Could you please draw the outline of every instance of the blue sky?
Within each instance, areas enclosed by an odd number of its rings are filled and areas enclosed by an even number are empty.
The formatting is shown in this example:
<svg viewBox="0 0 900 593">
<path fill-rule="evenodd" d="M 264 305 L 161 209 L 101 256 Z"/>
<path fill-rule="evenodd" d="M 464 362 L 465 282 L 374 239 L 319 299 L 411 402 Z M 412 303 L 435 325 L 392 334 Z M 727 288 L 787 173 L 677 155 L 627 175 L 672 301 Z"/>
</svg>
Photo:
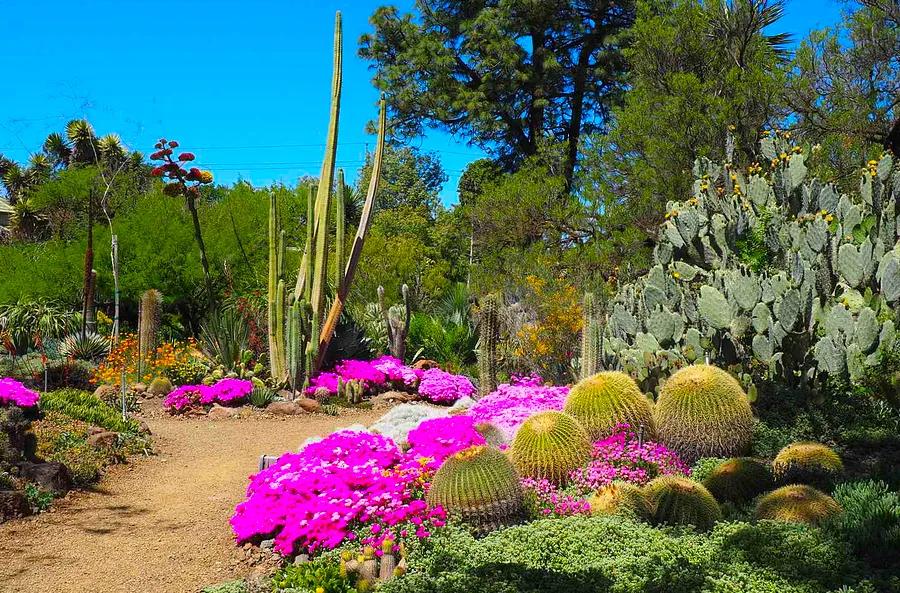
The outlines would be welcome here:
<svg viewBox="0 0 900 593">
<path fill-rule="evenodd" d="M 377 94 L 371 84 L 371 73 L 356 53 L 358 37 L 369 28 L 368 17 L 381 2 L 371 0 L 184 0 L 175 3 L 135 0 L 4 0 L 0 34 L 0 50 L 5 66 L 0 89 L 0 152 L 20 162 L 39 147 L 49 131 L 61 131 L 69 119 L 87 116 L 100 135 L 116 131 L 130 148 L 149 153 L 159 136 L 180 140 L 181 146 L 198 154 L 198 165 L 211 169 L 222 184 L 242 178 L 260 186 L 274 182 L 294 183 L 301 175 L 318 175 L 327 127 L 334 11 L 342 10 L 344 26 L 344 80 L 338 163 L 353 178 L 374 138 L 365 134 L 365 122 L 375 118 Z M 438 152 L 449 179 L 441 195 L 445 203 L 455 202 L 458 178 L 468 162 L 484 156 L 481 151 L 438 131 L 419 141 L 421 148 Z M 831 25 L 841 17 L 839 0 L 790 0 L 782 28 L 801 36 L 811 29 Z M 414 0 L 399 0 L 391 3 L 408 10 Z"/>
</svg>

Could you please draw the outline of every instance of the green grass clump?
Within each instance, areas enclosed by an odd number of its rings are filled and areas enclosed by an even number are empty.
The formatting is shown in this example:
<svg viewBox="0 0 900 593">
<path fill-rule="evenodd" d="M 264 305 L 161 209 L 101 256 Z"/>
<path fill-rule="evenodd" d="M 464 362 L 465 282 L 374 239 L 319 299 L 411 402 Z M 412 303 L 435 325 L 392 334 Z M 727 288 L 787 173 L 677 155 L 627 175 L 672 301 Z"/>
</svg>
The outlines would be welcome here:
<svg viewBox="0 0 900 593">
<path fill-rule="evenodd" d="M 516 469 L 522 476 L 540 479 L 546 479 L 556 484 L 562 484 L 566 482 L 571 471 L 587 463 L 590 459 L 592 446 L 588 433 L 572 416 L 558 411 L 544 411 L 536 414 L 527 419 L 517 431 L 510 448 L 510 456 Z"/>
<path fill-rule="evenodd" d="M 647 439 L 655 439 L 655 425 L 652 406 L 650 402 L 630 376 L 621 372 L 610 371 L 598 373 L 579 382 L 571 390 L 565 404 L 564 412 L 570 414 L 580 422 L 593 440 L 598 440 L 610 436 L 618 424 L 629 424 L 636 432 L 642 425 Z"/>
<path fill-rule="evenodd" d="M 40 408 L 42 412 L 56 411 L 78 420 L 116 432 L 135 432 L 139 429 L 137 423 L 132 420 L 123 420 L 121 412 L 107 404 L 91 393 L 72 389 L 63 389 L 42 394 L 40 401 Z"/>
<path fill-rule="evenodd" d="M 826 494 L 812 487 L 805 485 L 794 484 L 779 488 L 761 497 L 757 503 L 755 516 L 759 519 L 768 519 L 778 521 L 804 523 L 811 525 L 817 525 L 841 513 L 841 507 L 835 500 Z"/>
<path fill-rule="evenodd" d="M 835 488 L 834 498 L 844 511 L 832 519 L 826 526 L 839 540 L 847 542 L 855 552 L 878 566 L 900 566 L 900 493 L 891 491 L 885 482 L 868 480 L 859 482 L 840 484 Z"/>
<path fill-rule="evenodd" d="M 652 514 L 652 506 L 640 486 L 624 481 L 617 480 L 600 488 L 588 499 L 592 515 L 607 515 L 626 514 L 641 520 L 649 521 Z"/>
<path fill-rule="evenodd" d="M 706 477 L 702 483 L 718 501 L 739 504 L 750 500 L 774 487 L 774 482 L 771 471 L 767 465 L 751 458 L 733 458 L 724 461 L 716 466 Z"/>
<path fill-rule="evenodd" d="M 748 448 L 753 430 L 753 415 L 746 395 L 737 380 L 723 370 L 710 365 L 694 365 L 682 369 L 673 374 L 662 387 L 655 409 L 655 416 L 659 440 L 677 452 L 686 460 L 693 461 L 703 457 L 729 457 L 741 454 Z"/>
<path fill-rule="evenodd" d="M 783 448 L 776 456 L 773 462 L 773 473 L 778 483 L 782 484 L 799 483 L 808 484 L 824 490 L 829 490 L 836 479 L 843 471 L 843 464 L 839 455 L 830 448 L 820 443 L 807 441 L 792 443 Z"/>
<path fill-rule="evenodd" d="M 693 525 L 702 530 L 708 529 L 723 517 L 717 501 L 703 485 L 684 477 L 667 475 L 655 478 L 644 487 L 644 493 L 650 502 L 654 522 L 658 524 L 681 525 Z"/>
<path fill-rule="evenodd" d="M 523 516 L 523 493 L 516 470 L 504 453 L 488 446 L 481 445 L 468 448 L 447 458 L 433 477 L 427 496 L 428 505 L 443 507 L 448 514 L 474 526 L 477 531 L 483 533 L 518 522 Z"/>
</svg>

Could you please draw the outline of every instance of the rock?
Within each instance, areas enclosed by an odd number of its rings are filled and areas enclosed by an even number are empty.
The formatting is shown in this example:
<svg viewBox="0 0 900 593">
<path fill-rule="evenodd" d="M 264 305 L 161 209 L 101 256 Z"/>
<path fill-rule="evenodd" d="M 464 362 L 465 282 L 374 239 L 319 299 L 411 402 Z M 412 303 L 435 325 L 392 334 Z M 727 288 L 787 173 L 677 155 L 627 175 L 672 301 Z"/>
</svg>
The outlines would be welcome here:
<svg viewBox="0 0 900 593">
<path fill-rule="evenodd" d="M 270 550 L 274 548 L 275 539 L 267 539 L 263 540 L 260 544 L 260 549 L 263 550 Z"/>
<path fill-rule="evenodd" d="M 448 410 L 449 415 L 458 415 L 463 413 L 476 403 L 473 398 L 467 396 L 457 400 Z"/>
<path fill-rule="evenodd" d="M 144 420 L 140 420 L 138 425 L 139 427 L 140 432 L 145 434 L 150 435 L 152 434 L 151 430 L 148 424 Z"/>
<path fill-rule="evenodd" d="M 92 435 L 97 434 L 108 431 L 104 428 L 97 426 L 92 426 L 88 428 L 88 435 Z"/>
<path fill-rule="evenodd" d="M 432 368 L 440 368 L 439 364 L 435 360 L 422 359 L 414 362 L 413 368 L 417 370 L 424 370 Z"/>
<path fill-rule="evenodd" d="M 118 437 L 118 433 L 111 431 L 102 430 L 99 432 L 95 432 L 89 435 L 87 440 L 88 444 L 94 447 L 111 447 L 116 444 Z"/>
<path fill-rule="evenodd" d="M 105 402 L 117 401 L 120 397 L 120 389 L 118 385 L 102 384 L 97 387 L 94 392 L 94 396 Z"/>
<path fill-rule="evenodd" d="M 388 408 L 398 403 L 405 403 L 411 401 L 410 395 L 406 393 L 397 391 L 389 391 L 376 395 L 370 399 L 373 409 L 379 410 Z"/>
<path fill-rule="evenodd" d="M 303 410 L 310 413 L 321 412 L 321 404 L 314 399 L 306 397 L 299 397 L 293 401 Z"/>
<path fill-rule="evenodd" d="M 131 391 L 137 394 L 142 394 L 146 392 L 147 391 L 147 387 L 145 384 L 141 383 L 136 383 L 131 386 Z"/>
<path fill-rule="evenodd" d="M 24 463 L 20 465 L 20 476 L 27 481 L 35 483 L 40 489 L 51 491 L 58 496 L 64 495 L 72 488 L 73 480 L 70 471 L 64 464 L 57 462 L 44 462 L 42 463 Z"/>
<path fill-rule="evenodd" d="M 292 401 L 294 398 L 294 392 L 287 389 L 282 389 L 278 391 L 277 390 L 276 394 L 281 400 L 288 401 Z"/>
<path fill-rule="evenodd" d="M 240 411 L 235 408 L 226 407 L 216 404 L 214 404 L 207 414 L 208 417 L 213 420 L 222 420 L 236 417 L 240 415 Z"/>
<path fill-rule="evenodd" d="M 369 427 L 371 431 L 385 435 L 402 444 L 406 442 L 409 431 L 415 428 L 424 420 L 448 415 L 448 409 L 422 404 L 403 403 L 392 408 L 376 422 Z"/>
<path fill-rule="evenodd" d="M 266 407 L 266 411 L 272 414 L 284 416 L 285 415 L 298 415 L 306 412 L 297 404 L 293 402 L 287 401 L 285 402 L 273 402 Z"/>
<path fill-rule="evenodd" d="M 0 523 L 11 519 L 30 515 L 32 511 L 27 499 L 23 492 L 11 490 L 0 490 Z"/>
</svg>

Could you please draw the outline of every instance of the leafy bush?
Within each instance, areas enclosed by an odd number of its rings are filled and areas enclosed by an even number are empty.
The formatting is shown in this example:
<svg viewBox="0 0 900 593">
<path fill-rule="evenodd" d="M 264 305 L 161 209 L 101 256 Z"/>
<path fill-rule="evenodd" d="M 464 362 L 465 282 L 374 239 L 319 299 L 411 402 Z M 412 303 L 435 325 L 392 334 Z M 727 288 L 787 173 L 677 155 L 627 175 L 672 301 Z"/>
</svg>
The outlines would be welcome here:
<svg viewBox="0 0 900 593">
<path fill-rule="evenodd" d="M 690 473 L 691 478 L 702 483 L 705 479 L 718 465 L 727 460 L 726 458 L 716 457 L 705 457 L 697 460 L 691 468 Z"/>
<path fill-rule="evenodd" d="M 842 540 L 848 542 L 857 553 L 884 565 L 900 562 L 900 494 L 889 490 L 885 482 L 864 481 L 841 484 L 835 488 L 834 495 L 835 501 L 843 507 L 843 512 L 826 524 L 826 528 Z"/>
<path fill-rule="evenodd" d="M 46 411 L 58 411 L 72 418 L 116 432 L 136 432 L 138 427 L 134 421 L 130 420 L 126 421 L 122 419 L 121 413 L 91 393 L 72 389 L 67 389 L 45 393 L 41 400 L 41 410 Z"/>
<path fill-rule="evenodd" d="M 93 364 L 88 361 L 59 358 L 49 358 L 47 362 L 46 389 L 50 390 L 67 388 L 82 389 L 92 389 L 91 378 L 94 368 Z M 44 364 L 40 354 L 32 353 L 24 357 L 0 357 L 0 376 L 5 376 L 13 378 L 33 389 L 45 390 L 45 383 Z"/>
<path fill-rule="evenodd" d="M 321 558 L 314 561 L 297 565 L 288 565 L 277 572 L 272 580 L 273 592 L 290 591 L 297 591 L 323 593 L 356 593 L 357 591 L 348 577 L 342 576 L 339 564 L 333 560 Z"/>
<path fill-rule="evenodd" d="M 75 483 L 81 486 L 87 486 L 97 481 L 101 475 L 104 468 L 119 461 L 121 457 L 114 449 L 93 447 L 87 443 L 89 424 L 72 418 L 58 411 L 48 411 L 42 419 L 34 423 L 33 428 L 37 441 L 37 456 L 47 461 L 62 463 L 68 467 Z"/>
<path fill-rule="evenodd" d="M 54 497 L 53 492 L 44 490 L 35 484 L 26 484 L 24 492 L 30 506 L 38 512 L 43 512 L 51 507 Z"/>
<path fill-rule="evenodd" d="M 205 587 L 200 593 L 247 593 L 247 587 L 245 581 L 241 580 L 234 580 Z"/>
</svg>

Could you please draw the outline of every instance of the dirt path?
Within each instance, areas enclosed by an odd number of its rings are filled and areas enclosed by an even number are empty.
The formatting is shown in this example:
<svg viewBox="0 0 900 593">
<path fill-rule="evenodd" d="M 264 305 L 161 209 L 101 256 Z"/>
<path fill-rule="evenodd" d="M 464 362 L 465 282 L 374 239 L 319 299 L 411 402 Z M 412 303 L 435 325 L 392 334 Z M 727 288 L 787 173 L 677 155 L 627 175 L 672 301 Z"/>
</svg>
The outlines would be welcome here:
<svg viewBox="0 0 900 593">
<path fill-rule="evenodd" d="M 165 417 L 147 420 L 155 439 L 156 456 L 112 469 L 95 491 L 70 494 L 49 513 L 0 525 L 0 591 L 13 593 L 131 593 L 142 590 L 158 593 L 191 593 L 206 585 L 244 576 L 247 568 L 241 564 L 242 554 L 234 545 L 228 523 L 234 506 L 242 499 L 249 474 L 255 471 L 259 455 L 294 450 L 309 436 L 326 434 L 339 427 L 373 420 L 378 414 L 333 417 L 320 415 L 274 419 L 254 418 L 214 421 L 205 418 L 184 420 Z"/>
</svg>

